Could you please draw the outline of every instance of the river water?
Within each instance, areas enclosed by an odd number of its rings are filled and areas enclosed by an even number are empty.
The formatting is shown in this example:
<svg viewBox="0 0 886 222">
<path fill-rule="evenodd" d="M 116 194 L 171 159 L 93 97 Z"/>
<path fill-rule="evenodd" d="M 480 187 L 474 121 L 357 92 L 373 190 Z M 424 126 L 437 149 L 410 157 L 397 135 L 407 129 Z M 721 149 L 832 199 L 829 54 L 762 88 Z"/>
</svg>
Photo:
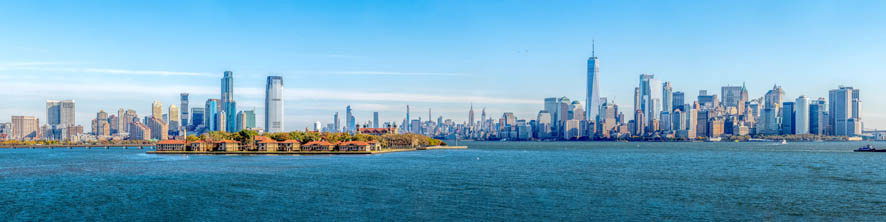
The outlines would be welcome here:
<svg viewBox="0 0 886 222">
<path fill-rule="evenodd" d="M 481 220 L 485 221 L 592 220 L 644 221 L 653 220 L 883 220 L 886 216 L 886 153 L 854 153 L 850 151 L 865 143 L 630 143 L 605 142 L 462 142 L 471 148 L 467 150 L 436 150 L 366 155 L 265 156 L 185 155 L 152 155 L 136 149 L 0 149 L 0 221 L 86 220 L 217 221 L 277 221 L 281 220 L 320 221 L 401 220 L 422 221 Z M 886 143 L 873 143 L 885 148 Z"/>
</svg>

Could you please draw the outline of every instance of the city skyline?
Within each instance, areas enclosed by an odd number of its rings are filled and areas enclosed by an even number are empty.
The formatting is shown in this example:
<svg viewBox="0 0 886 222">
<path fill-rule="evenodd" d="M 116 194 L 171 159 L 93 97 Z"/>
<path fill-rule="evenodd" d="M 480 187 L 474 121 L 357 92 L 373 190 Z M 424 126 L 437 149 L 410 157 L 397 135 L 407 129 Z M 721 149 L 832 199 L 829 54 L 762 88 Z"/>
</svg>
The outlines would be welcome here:
<svg viewBox="0 0 886 222">
<path fill-rule="evenodd" d="M 759 4 L 723 11 L 733 5 L 710 3 L 674 10 L 664 18 L 686 25 L 677 32 L 648 26 L 653 16 L 618 21 L 621 16 L 608 13 L 602 9 L 619 9 L 623 12 L 645 11 L 617 3 L 598 4 L 566 3 L 536 9 L 526 18 L 511 22 L 475 14 L 447 23 L 423 19 L 439 30 L 478 34 L 475 38 L 432 38 L 426 41 L 412 41 L 395 35 L 390 39 L 357 40 L 343 37 L 323 42 L 324 33 L 308 31 L 304 38 L 294 42 L 242 33 L 228 39 L 243 46 L 233 48 L 214 40 L 198 44 L 194 48 L 172 49 L 209 34 L 219 34 L 217 29 L 188 31 L 196 37 L 152 34 L 161 41 L 146 39 L 125 39 L 122 34 L 100 38 L 117 44 L 103 45 L 85 39 L 102 33 L 72 32 L 69 36 L 20 39 L 43 33 L 55 33 L 63 29 L 57 25 L 35 24 L 27 13 L 7 11 L 18 22 L 2 26 L 22 30 L 21 37 L 7 36 L 0 47 L 11 54 L 0 56 L 0 77 L 7 101 L 0 109 L 1 122 L 8 122 L 8 116 L 35 116 L 45 123 L 46 100 L 77 100 L 76 124 L 86 126 L 98 110 L 134 109 L 142 117 L 150 113 L 150 103 L 155 100 L 165 105 L 180 104 L 179 93 L 189 93 L 195 107 L 201 107 L 204 100 L 218 97 L 220 74 L 227 69 L 236 73 L 234 99 L 239 109 L 263 110 L 264 78 L 270 75 L 280 75 L 286 80 L 285 130 L 308 129 L 316 121 L 330 124 L 332 112 L 343 112 L 351 104 L 358 124 L 370 119 L 378 111 L 382 122 L 402 120 L 404 114 L 403 107 L 408 104 L 415 110 L 433 109 L 435 114 L 461 122 L 466 120 L 470 102 L 478 109 L 485 107 L 495 117 L 504 112 L 513 112 L 519 119 L 535 119 L 543 98 L 564 96 L 585 102 L 586 58 L 596 55 L 601 61 L 599 75 L 600 95 L 624 108 L 630 107 L 632 90 L 640 73 L 648 73 L 673 84 L 674 91 L 686 92 L 687 98 L 696 98 L 698 90 L 719 91 L 721 86 L 747 84 L 750 98 L 762 97 L 773 84 L 784 87 L 786 102 L 805 94 L 811 100 L 828 96 L 827 91 L 843 84 L 865 90 L 865 128 L 881 128 L 886 125 L 885 115 L 877 112 L 886 106 L 869 96 L 880 94 L 874 82 L 881 81 L 883 45 L 863 36 L 878 36 L 880 31 L 858 27 L 877 27 L 883 22 L 875 13 L 882 5 L 870 2 L 850 6 L 833 3 L 801 6 L 786 4 L 764 13 L 775 24 L 763 24 L 756 20 L 746 21 L 724 20 L 690 23 L 675 16 L 681 13 L 691 16 L 714 16 L 699 9 L 706 6 L 731 15 L 753 11 Z M 472 28 L 457 28 L 459 24 L 511 25 L 525 21 L 527 27 L 499 29 L 505 33 L 526 34 L 509 41 L 478 48 L 479 44 L 504 37 Z M 382 25 L 407 26 L 406 22 L 380 17 L 376 23 L 343 25 L 342 29 L 355 28 L 377 37 Z M 140 14 L 114 22 L 89 22 L 89 16 L 78 17 L 64 23 L 73 27 L 113 27 L 138 19 Z M 736 31 L 753 31 L 758 34 L 749 38 L 729 37 L 724 29 L 703 34 L 704 26 L 736 25 Z M 187 59 L 194 49 L 231 51 L 233 55 L 203 59 Z M 344 11 L 386 15 L 404 8 L 379 8 L 355 6 Z M 579 31 L 584 25 L 569 23 L 547 28 L 544 22 L 568 19 L 600 27 L 595 31 Z M 269 50 L 269 45 L 249 43 L 251 38 L 266 40 L 285 49 L 255 59 L 247 58 Z M 180 31 L 193 25 L 170 25 L 164 20 L 147 25 L 155 30 Z M 382 49 L 395 43 L 403 43 L 421 50 L 425 55 L 399 49 L 386 53 Z M 567 8 L 577 4 L 602 13 L 592 16 L 585 16 Z M 239 24 L 222 15 L 220 22 L 202 21 L 220 28 Z M 414 10 L 401 16 L 421 19 L 420 13 L 429 11 L 417 3 Z M 547 35 L 528 35 L 522 29 L 542 30 L 563 30 Z M 246 22 L 265 21 L 266 17 L 256 13 L 245 13 Z M 260 33 L 302 36 L 269 28 L 256 28 Z M 280 27 L 315 27 L 319 23 L 275 24 Z M 656 37 L 622 37 L 658 31 L 664 35 Z M 345 15 L 340 21 L 359 21 L 367 16 Z M 781 29 L 797 33 L 789 35 L 776 35 L 765 31 Z M 493 3 L 478 3 L 478 10 L 491 10 Z M 544 39 L 558 39 L 566 43 L 533 43 Z M 257 112 L 258 126 L 264 126 L 264 112 Z M 309 9 L 323 12 L 324 5 L 308 4 Z M 551 18 L 542 18 L 561 8 L 566 12 Z M 457 4 L 438 14 L 462 9 Z M 533 4 L 513 4 L 513 8 L 529 8 Z M 232 9 L 236 4 L 220 4 L 217 8 Z M 429 46 L 434 44 L 460 47 L 449 49 Z M 71 44 L 71 50 L 58 46 L 56 42 Z M 469 53 L 474 61 L 457 59 Z M 281 7 L 280 11 L 300 11 L 292 7 Z M 165 59 L 160 54 L 184 54 Z M 124 4 L 120 14 L 135 6 Z M 174 18 L 192 22 L 176 12 Z M 497 12 L 511 19 L 516 14 Z M 835 33 L 821 33 L 819 29 L 831 29 Z M 133 34 L 143 34 L 138 30 L 124 29 Z M 543 90 L 518 90 L 544 86 Z M 829 6 L 850 11 L 831 11 Z M 158 49 L 140 47 L 141 42 Z M 355 45 L 374 42 L 377 46 Z M 269 56 L 278 56 L 288 61 L 273 59 Z M 398 29 L 391 32 L 410 35 Z M 87 9 L 96 5 L 85 4 L 82 8 Z M 842 35 L 839 30 L 853 30 Z M 820 61 L 810 67 L 809 61 Z M 61 9 L 47 7 L 50 12 Z M 423 33 L 411 37 L 427 37 Z M 75 50 L 84 54 L 75 57 Z M 260 5 L 264 10 L 273 6 Z M 852 28 L 842 28 L 848 22 Z M 61 19 L 50 15 L 49 20 Z M 630 26 L 619 30 L 618 25 Z"/>
</svg>

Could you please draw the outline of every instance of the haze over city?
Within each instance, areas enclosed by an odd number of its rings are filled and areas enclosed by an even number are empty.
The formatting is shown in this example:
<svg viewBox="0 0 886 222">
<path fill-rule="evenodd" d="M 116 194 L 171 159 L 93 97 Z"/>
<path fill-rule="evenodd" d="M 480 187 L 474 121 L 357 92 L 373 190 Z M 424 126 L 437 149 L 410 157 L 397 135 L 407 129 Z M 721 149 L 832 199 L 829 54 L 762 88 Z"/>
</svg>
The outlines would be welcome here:
<svg viewBox="0 0 886 222">
<path fill-rule="evenodd" d="M 141 115 L 150 114 L 151 102 L 157 100 L 167 105 L 179 103 L 179 93 L 189 92 L 194 105 L 219 95 L 219 80 L 226 69 L 234 72 L 234 95 L 239 109 L 255 108 L 259 127 L 263 126 L 264 86 L 267 75 L 281 75 L 285 81 L 286 130 L 304 129 L 316 121 L 330 123 L 333 112 L 342 112 L 351 104 L 359 123 L 372 118 L 372 112 L 380 112 L 382 121 L 401 121 L 408 103 L 416 116 L 425 116 L 428 108 L 447 118 L 465 122 L 470 103 L 497 117 L 503 112 L 514 112 L 520 119 L 534 119 L 545 98 L 565 96 L 584 102 L 587 57 L 591 56 L 591 41 L 595 41 L 599 67 L 600 95 L 628 109 L 640 74 L 649 72 L 694 99 L 699 89 L 718 93 L 721 86 L 746 84 L 751 98 L 759 98 L 776 84 L 783 87 L 787 99 L 805 95 L 811 98 L 827 97 L 828 90 L 844 85 L 862 89 L 864 128 L 877 128 L 886 125 L 885 104 L 874 96 L 885 93 L 877 84 L 883 80 L 885 45 L 881 40 L 886 19 L 883 1 L 834 2 L 797 1 L 707 2 L 648 2 L 644 4 L 612 2 L 490 2 L 454 1 L 337 3 L 333 2 L 263 3 L 239 2 L 82 2 L 6 3 L 0 10 L 7 18 L 0 28 L 11 35 L 0 35 L 0 86 L 5 103 L 0 104 L 0 122 L 13 115 L 45 117 L 46 100 L 74 99 L 77 103 L 77 124 L 87 125 L 98 110 L 135 109 Z"/>
</svg>

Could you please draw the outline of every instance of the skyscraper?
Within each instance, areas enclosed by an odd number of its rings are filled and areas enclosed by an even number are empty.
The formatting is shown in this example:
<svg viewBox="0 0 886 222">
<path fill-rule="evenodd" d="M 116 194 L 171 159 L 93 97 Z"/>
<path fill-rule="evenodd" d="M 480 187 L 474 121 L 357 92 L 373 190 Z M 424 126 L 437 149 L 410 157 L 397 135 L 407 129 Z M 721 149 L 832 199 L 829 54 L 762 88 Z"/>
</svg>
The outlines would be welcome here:
<svg viewBox="0 0 886 222">
<path fill-rule="evenodd" d="M 473 109 L 473 105 L 471 102 L 470 108 L 468 114 L 468 121 L 467 125 L 469 126 L 473 126 L 475 121 L 475 114 Z"/>
<path fill-rule="evenodd" d="M 404 126 L 407 132 L 412 132 L 411 129 L 410 124 L 409 124 L 411 120 L 410 113 L 410 107 L 407 103 L 406 108 L 406 124 L 404 124 Z"/>
<path fill-rule="evenodd" d="M 784 102 L 782 108 L 781 107 L 782 113 L 781 115 L 782 117 L 781 131 L 783 135 L 788 135 L 796 133 L 796 126 L 794 121 L 795 117 L 795 102 Z"/>
<path fill-rule="evenodd" d="M 340 132 L 341 128 L 339 116 L 339 112 L 335 112 L 333 118 L 333 128 L 334 128 L 332 132 Z"/>
<path fill-rule="evenodd" d="M 667 82 L 664 82 L 662 88 L 662 110 L 660 111 L 667 112 L 671 112 L 673 109 L 673 89 L 670 81 Z"/>
<path fill-rule="evenodd" d="M 205 104 L 204 123 L 205 129 L 208 131 L 219 131 L 217 120 L 219 111 L 218 106 L 218 99 L 208 99 Z"/>
<path fill-rule="evenodd" d="M 828 120 L 829 122 L 828 113 L 828 107 L 827 102 L 824 97 L 813 101 L 812 102 L 809 108 L 809 123 L 810 133 L 816 135 L 825 135 L 829 132 L 828 128 Z"/>
<path fill-rule="evenodd" d="M 794 104 L 794 132 L 796 134 L 810 134 L 810 101 L 808 97 L 804 96 L 799 96 Z"/>
<path fill-rule="evenodd" d="M 662 105 L 661 107 L 662 95 L 661 97 L 662 90 L 660 81 L 654 78 L 654 75 L 648 74 L 640 74 L 640 87 L 641 109 L 644 113 L 644 118 L 650 122 L 658 118 L 658 115 L 661 111 Z"/>
<path fill-rule="evenodd" d="M 168 126 L 169 130 L 176 132 L 176 136 L 179 130 L 180 132 L 181 121 L 179 108 L 175 105 L 174 104 L 169 106 L 168 111 Z"/>
<path fill-rule="evenodd" d="M 346 108 L 346 122 L 347 132 L 355 132 L 356 130 L 356 121 L 354 116 L 353 115 L 352 110 L 350 105 L 349 104 Z"/>
<path fill-rule="evenodd" d="M 55 126 L 64 127 L 71 126 L 75 125 L 75 102 L 72 100 L 49 100 L 46 102 L 47 106 L 47 123 L 51 126 Z"/>
<path fill-rule="evenodd" d="M 152 104 L 152 118 L 155 118 L 162 121 L 163 117 L 163 113 L 162 108 L 163 110 L 162 104 L 158 101 L 155 100 Z"/>
<path fill-rule="evenodd" d="M 677 92 L 673 92 L 673 96 L 672 97 L 673 101 L 672 104 L 672 108 L 673 110 L 682 109 L 685 103 L 685 96 L 684 92 L 680 91 L 675 91 Z"/>
<path fill-rule="evenodd" d="M 195 129 L 204 124 L 205 118 L 205 108 L 195 107 L 190 109 L 192 110 L 190 111 L 192 119 L 190 128 Z"/>
<path fill-rule="evenodd" d="M 840 86 L 838 89 L 830 90 L 829 93 L 829 115 L 829 124 L 832 130 L 832 135 L 839 136 L 855 136 L 861 133 L 861 119 L 859 115 L 861 106 L 859 95 L 859 90 L 849 87 Z"/>
<path fill-rule="evenodd" d="M 743 86 L 722 86 L 721 89 L 721 96 L 722 96 L 721 100 L 722 106 L 728 110 L 733 107 L 736 111 L 736 112 L 741 113 L 741 110 L 743 110 L 744 104 L 745 101 L 742 101 L 742 96 Z"/>
<path fill-rule="evenodd" d="M 586 106 L 586 113 L 585 119 L 592 120 L 596 118 L 599 104 L 599 91 L 598 80 L 599 68 L 598 59 L 595 55 L 595 45 L 592 41 L 592 56 L 588 58 L 587 63 L 587 73 Z"/>
<path fill-rule="evenodd" d="M 234 96 L 233 73 L 230 71 L 225 71 L 222 79 L 221 80 L 221 95 L 220 100 L 222 109 L 226 115 L 225 118 L 225 128 L 219 129 L 221 131 L 226 131 L 231 132 L 236 131 L 237 126 L 236 123 L 236 103 L 234 100 Z"/>
<path fill-rule="evenodd" d="M 180 102 L 181 104 L 179 108 L 180 108 L 181 112 L 180 111 L 181 119 L 181 125 L 184 130 L 187 131 L 188 127 L 190 124 L 190 119 L 191 119 L 189 111 L 189 93 L 181 93 L 180 96 Z"/>
<path fill-rule="evenodd" d="M 268 132 L 284 132 L 284 111 L 283 90 L 284 86 L 282 76 L 268 76 L 266 85 L 265 106 L 265 127 Z"/>
<path fill-rule="evenodd" d="M 254 129 L 256 126 L 255 114 L 253 110 L 245 110 L 243 111 L 239 111 L 237 117 L 238 129 L 236 130 Z"/>
<path fill-rule="evenodd" d="M 373 128 L 379 128 L 379 112 L 373 112 Z"/>
</svg>

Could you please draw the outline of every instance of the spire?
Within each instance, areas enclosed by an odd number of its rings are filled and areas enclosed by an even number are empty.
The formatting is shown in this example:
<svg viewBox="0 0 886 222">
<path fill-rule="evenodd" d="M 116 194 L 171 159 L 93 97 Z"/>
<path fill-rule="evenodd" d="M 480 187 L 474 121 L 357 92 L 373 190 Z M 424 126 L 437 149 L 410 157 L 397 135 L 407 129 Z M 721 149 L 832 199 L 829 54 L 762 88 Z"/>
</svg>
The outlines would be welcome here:
<svg viewBox="0 0 886 222">
<path fill-rule="evenodd" d="M 595 39 L 592 39 L 592 57 L 596 57 L 595 54 Z"/>
</svg>

